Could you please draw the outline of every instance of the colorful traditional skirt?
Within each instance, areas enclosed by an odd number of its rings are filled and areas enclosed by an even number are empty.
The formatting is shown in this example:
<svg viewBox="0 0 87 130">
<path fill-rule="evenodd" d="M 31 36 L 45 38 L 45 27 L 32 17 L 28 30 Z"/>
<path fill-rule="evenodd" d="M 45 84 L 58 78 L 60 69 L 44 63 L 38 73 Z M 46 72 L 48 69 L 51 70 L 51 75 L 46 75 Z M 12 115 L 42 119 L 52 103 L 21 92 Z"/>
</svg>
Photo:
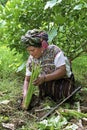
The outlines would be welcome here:
<svg viewBox="0 0 87 130">
<path fill-rule="evenodd" d="M 70 78 L 64 78 L 57 80 L 53 81 L 55 80 L 47 82 L 46 82 L 39 86 L 39 97 L 42 99 L 44 99 L 44 97 L 48 97 L 47 96 L 52 98 L 54 101 L 58 101 L 67 97 L 68 96 L 74 91 L 75 87 L 75 82 L 73 74 L 72 74 Z"/>
</svg>

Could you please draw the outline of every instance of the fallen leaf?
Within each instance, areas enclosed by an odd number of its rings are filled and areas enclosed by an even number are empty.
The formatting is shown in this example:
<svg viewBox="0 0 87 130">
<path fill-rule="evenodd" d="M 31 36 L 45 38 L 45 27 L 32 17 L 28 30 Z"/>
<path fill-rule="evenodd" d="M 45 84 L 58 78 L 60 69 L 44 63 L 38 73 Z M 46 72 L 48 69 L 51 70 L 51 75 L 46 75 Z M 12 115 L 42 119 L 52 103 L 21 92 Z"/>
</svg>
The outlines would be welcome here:
<svg viewBox="0 0 87 130">
<path fill-rule="evenodd" d="M 2 123 L 2 126 L 5 128 L 7 128 L 11 130 L 14 130 L 14 124 L 6 123 Z"/>
<path fill-rule="evenodd" d="M 2 100 L 4 101 L 0 101 L 0 104 L 7 104 L 11 101 L 9 100 Z"/>
</svg>

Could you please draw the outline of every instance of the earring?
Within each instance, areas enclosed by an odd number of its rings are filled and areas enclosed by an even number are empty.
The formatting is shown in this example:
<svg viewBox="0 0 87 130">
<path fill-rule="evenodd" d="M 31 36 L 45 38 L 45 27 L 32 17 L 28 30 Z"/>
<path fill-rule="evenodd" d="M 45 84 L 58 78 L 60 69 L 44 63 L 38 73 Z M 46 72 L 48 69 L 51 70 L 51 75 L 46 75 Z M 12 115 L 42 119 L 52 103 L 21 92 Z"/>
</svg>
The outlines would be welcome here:
<svg viewBox="0 0 87 130">
<path fill-rule="evenodd" d="M 43 50 L 41 52 L 43 55 Z"/>
</svg>

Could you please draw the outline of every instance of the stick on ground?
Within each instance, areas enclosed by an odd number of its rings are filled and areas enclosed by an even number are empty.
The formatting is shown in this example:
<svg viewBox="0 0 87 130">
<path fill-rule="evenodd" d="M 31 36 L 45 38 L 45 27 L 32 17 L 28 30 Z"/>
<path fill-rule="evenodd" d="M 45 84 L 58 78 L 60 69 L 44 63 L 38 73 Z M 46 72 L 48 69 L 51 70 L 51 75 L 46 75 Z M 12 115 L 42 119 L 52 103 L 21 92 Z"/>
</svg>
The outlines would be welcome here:
<svg viewBox="0 0 87 130">
<path fill-rule="evenodd" d="M 40 121 L 44 119 L 50 115 L 52 113 L 61 105 L 70 98 L 77 92 L 81 89 L 81 86 L 76 89 L 67 97 L 62 101 L 55 106 L 55 107 L 42 117 L 37 121 Z"/>
</svg>

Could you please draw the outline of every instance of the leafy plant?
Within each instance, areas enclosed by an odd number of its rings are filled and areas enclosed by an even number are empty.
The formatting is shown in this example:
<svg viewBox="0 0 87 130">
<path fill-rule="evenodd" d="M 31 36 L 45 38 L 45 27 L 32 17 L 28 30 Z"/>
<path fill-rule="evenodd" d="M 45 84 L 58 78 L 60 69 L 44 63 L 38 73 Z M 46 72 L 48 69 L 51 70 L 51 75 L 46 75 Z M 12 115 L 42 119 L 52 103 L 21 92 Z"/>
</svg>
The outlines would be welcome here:
<svg viewBox="0 0 87 130">
<path fill-rule="evenodd" d="M 63 128 L 65 124 L 66 126 L 67 122 L 67 121 L 65 117 L 58 115 L 57 117 L 53 116 L 53 117 L 47 120 L 46 119 L 38 123 L 38 126 L 39 130 L 47 130 L 45 129 L 50 130 L 59 130 Z"/>
<path fill-rule="evenodd" d="M 23 62 L 22 59 L 22 54 L 17 53 L 15 49 L 11 50 L 9 50 L 11 49 L 5 46 L 1 46 L 0 49 L 0 77 L 2 78 L 6 78 L 13 75 L 15 72 L 16 74 L 17 69 L 22 63 Z"/>
<path fill-rule="evenodd" d="M 25 97 L 23 104 L 23 108 L 26 109 L 28 109 L 29 106 L 31 101 L 32 95 L 33 95 L 35 86 L 33 85 L 33 81 L 38 77 L 41 71 L 41 69 L 40 65 L 35 66 L 33 62 L 32 69 L 32 74 L 30 78 L 29 84 L 26 96 Z"/>
<path fill-rule="evenodd" d="M 8 0 L 0 0 L 0 4 L 5 5 Z"/>
<path fill-rule="evenodd" d="M 85 49 L 87 42 L 87 19 L 86 21 L 87 15 L 87 5 L 86 0 L 77 0 L 79 1 L 73 0 L 65 0 L 67 1 L 59 0 L 46 1 L 42 0 L 17 0 L 11 0 L 6 3 L 5 7 L 1 5 L 0 6 L 0 27 L 1 25 L 0 31 L 1 43 L 2 45 L 4 40 L 4 44 L 8 44 L 10 47 L 11 48 L 16 48 L 16 50 L 20 52 L 24 52 L 24 49 L 21 43 L 21 36 L 25 34 L 26 31 L 30 29 L 37 28 L 43 29 L 47 31 L 49 35 L 49 40 L 50 44 L 53 43 L 57 45 L 62 48 L 69 58 L 72 59 L 77 56 L 78 56 L 78 54 L 84 51 L 86 52 L 87 49 Z"/>
<path fill-rule="evenodd" d="M 87 60 L 87 54 L 83 53 L 83 55 L 82 55 L 77 58 L 72 62 L 72 66 L 73 72 L 75 76 L 75 79 L 80 82 L 81 85 L 82 83 L 82 87 L 84 83 L 87 87 L 87 79 L 86 81 L 87 75 L 87 62 L 86 64 Z M 78 68 L 78 69 L 77 70 L 77 68 Z"/>
<path fill-rule="evenodd" d="M 63 116 L 67 118 L 72 117 L 73 117 L 78 119 L 87 118 L 87 113 L 77 112 L 79 111 L 67 109 L 62 110 L 64 109 L 61 110 L 61 108 L 59 111 Z"/>
</svg>

